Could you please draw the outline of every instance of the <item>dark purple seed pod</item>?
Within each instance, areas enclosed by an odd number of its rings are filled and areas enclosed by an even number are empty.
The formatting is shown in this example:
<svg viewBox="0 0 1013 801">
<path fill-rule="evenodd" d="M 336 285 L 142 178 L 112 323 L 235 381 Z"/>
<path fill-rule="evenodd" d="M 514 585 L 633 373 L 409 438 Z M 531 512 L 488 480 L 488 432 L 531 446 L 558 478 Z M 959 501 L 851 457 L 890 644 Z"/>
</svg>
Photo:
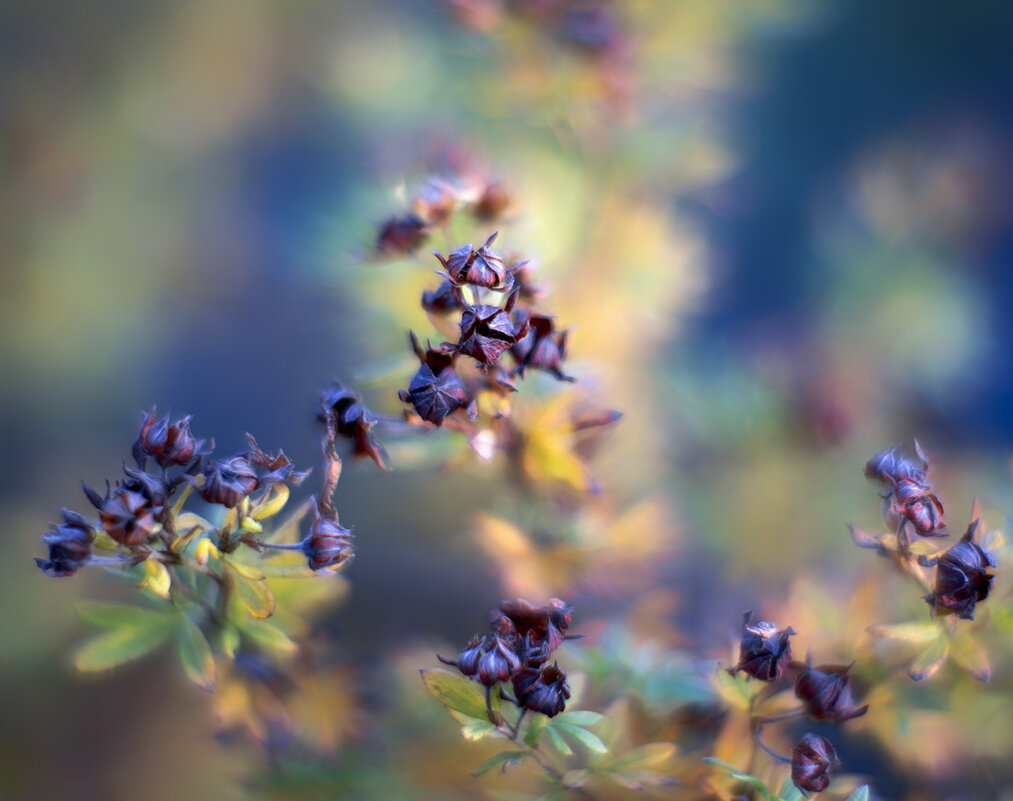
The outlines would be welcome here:
<svg viewBox="0 0 1013 801">
<path fill-rule="evenodd" d="M 204 482 L 197 490 L 198 494 L 208 502 L 234 508 L 243 499 L 255 491 L 260 485 L 255 469 L 246 456 L 238 455 L 230 458 L 213 462 L 208 468 L 204 478 Z"/>
<path fill-rule="evenodd" d="M 45 560 L 36 558 L 35 562 L 46 575 L 53 577 L 71 576 L 87 561 L 91 554 L 91 544 L 95 535 L 91 526 L 83 516 L 75 512 L 64 509 L 62 513 L 64 520 L 63 524 L 54 526 L 41 538 L 49 550 L 49 559 Z"/>
<path fill-rule="evenodd" d="M 841 722 L 864 715 L 868 709 L 868 705 L 857 708 L 853 699 L 849 671 L 851 666 L 822 666 L 814 669 L 807 663 L 806 667 L 800 671 L 794 686 L 795 694 L 803 703 L 806 713 L 815 719 Z"/>
<path fill-rule="evenodd" d="M 791 774 L 793 783 L 804 792 L 821 792 L 827 788 L 832 777 L 832 773 L 839 765 L 837 754 L 831 742 L 824 737 L 811 733 L 806 733 L 792 750 L 792 767 Z"/>
<path fill-rule="evenodd" d="M 989 594 L 994 576 L 987 569 L 997 566 L 993 556 L 974 541 L 974 536 L 979 524 L 979 520 L 973 520 L 960 540 L 939 557 L 936 567 L 934 592 L 924 598 L 932 607 L 934 615 L 956 614 L 961 619 L 973 619 L 977 603 L 985 600 Z"/>
<path fill-rule="evenodd" d="M 520 672 L 514 681 L 514 689 L 517 699 L 525 708 L 553 717 L 564 710 L 566 701 L 571 696 L 565 673 L 559 669 L 557 664 L 543 666 L 539 671 L 529 667 Z"/>
<path fill-rule="evenodd" d="M 755 678 L 767 682 L 779 679 L 792 659 L 789 638 L 796 633 L 790 627 L 780 630 L 772 622 L 762 621 L 749 625 L 750 611 L 743 616 L 743 625 L 739 661 L 734 668 L 729 669 L 730 674 L 735 675 L 738 671 L 742 671 Z"/>
</svg>

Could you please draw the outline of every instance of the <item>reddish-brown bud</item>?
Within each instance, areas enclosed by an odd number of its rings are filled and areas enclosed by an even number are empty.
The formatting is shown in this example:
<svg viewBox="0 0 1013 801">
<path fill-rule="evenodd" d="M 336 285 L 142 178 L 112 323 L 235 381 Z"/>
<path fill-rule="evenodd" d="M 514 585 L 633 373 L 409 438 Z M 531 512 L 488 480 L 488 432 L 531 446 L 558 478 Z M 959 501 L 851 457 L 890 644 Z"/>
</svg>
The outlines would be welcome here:
<svg viewBox="0 0 1013 801">
<path fill-rule="evenodd" d="M 792 767 L 791 774 L 793 783 L 804 792 L 821 792 L 827 788 L 832 777 L 832 773 L 840 764 L 832 743 L 824 737 L 811 733 L 806 733 L 792 750 Z"/>
<path fill-rule="evenodd" d="M 47 576 L 56 577 L 73 575 L 87 560 L 91 554 L 91 544 L 94 538 L 94 531 L 86 519 L 78 513 L 65 509 L 61 511 L 65 522 L 59 526 L 55 525 L 42 537 L 43 543 L 49 547 L 49 560 L 36 558 L 35 562 Z"/>
<path fill-rule="evenodd" d="M 303 542 L 303 549 L 307 556 L 309 566 L 316 571 L 341 565 L 353 556 L 352 531 L 342 527 L 337 520 L 320 516 L 318 512 L 309 537 Z"/>
<path fill-rule="evenodd" d="M 443 315 L 465 308 L 457 289 L 449 279 L 443 281 L 437 289 L 423 292 L 421 305 L 427 311 L 434 314 Z"/>
<path fill-rule="evenodd" d="M 528 328 L 528 319 L 515 322 L 511 319 L 510 313 L 517 293 L 513 293 L 504 308 L 482 305 L 468 307 L 462 316 L 460 327 L 461 334 L 459 342 L 455 347 L 457 351 L 473 358 L 481 364 L 487 366 L 492 366 L 504 352 L 526 335 Z"/>
<path fill-rule="evenodd" d="M 244 455 L 238 455 L 227 459 L 215 461 L 208 467 L 203 483 L 197 490 L 201 497 L 211 503 L 223 505 L 232 509 L 243 499 L 255 491 L 260 485 L 254 467 Z"/>
<path fill-rule="evenodd" d="M 410 338 L 412 346 L 421 363 L 407 390 L 399 390 L 399 398 L 406 403 L 410 403 L 421 418 L 437 426 L 442 425 L 446 417 L 457 409 L 467 407 L 470 402 L 470 397 L 467 389 L 455 369 L 452 356 L 429 346 L 424 352 L 412 331 Z"/>
<path fill-rule="evenodd" d="M 502 259 L 491 250 L 490 246 L 497 236 L 498 232 L 492 234 L 480 248 L 476 250 L 471 245 L 467 245 L 453 252 L 449 257 L 445 258 L 438 252 L 433 253 L 447 271 L 448 278 L 456 285 L 468 284 L 491 289 L 502 287 L 508 275 Z"/>
<path fill-rule="evenodd" d="M 386 451 L 371 432 L 377 421 L 374 415 L 362 404 L 357 395 L 338 382 L 334 382 L 333 386 L 321 395 L 321 411 L 318 419 L 324 424 L 328 434 L 328 441 L 332 446 L 338 436 L 350 439 L 354 444 L 353 452 L 356 457 L 363 456 L 371 458 L 383 469 L 388 469 L 388 459 Z"/>
<path fill-rule="evenodd" d="M 153 457 L 163 468 L 173 465 L 184 466 L 190 464 L 198 453 L 204 441 L 197 442 L 190 431 L 190 416 L 185 417 L 170 425 L 168 416 L 158 421 L 156 417 L 155 409 L 146 416 L 132 450 L 133 455 L 139 466 L 143 466 L 145 456 Z"/>
<path fill-rule="evenodd" d="M 497 180 L 487 184 L 471 210 L 480 221 L 491 222 L 497 220 L 509 209 L 511 201 L 510 196 L 502 182 Z"/>
<path fill-rule="evenodd" d="M 822 666 L 818 668 L 811 667 L 807 662 L 806 666 L 797 676 L 794 688 L 796 696 L 803 702 L 807 714 L 816 719 L 841 722 L 864 715 L 868 709 L 868 705 L 856 708 L 852 695 L 851 682 L 848 672 L 851 666 Z"/>
<path fill-rule="evenodd" d="M 155 533 L 155 529 L 163 510 L 161 506 L 153 506 L 145 495 L 123 486 L 116 486 L 101 505 L 100 518 L 104 530 L 113 540 L 127 547 L 135 547 L 146 543 Z"/>
<path fill-rule="evenodd" d="M 520 671 L 514 679 L 513 686 L 518 702 L 527 709 L 552 717 L 564 711 L 566 700 L 570 699 L 570 689 L 566 681 L 566 675 L 556 664 L 544 666 L 540 669 L 530 667 Z"/>
<path fill-rule="evenodd" d="M 997 566 L 993 556 L 973 540 L 979 521 L 975 519 L 969 526 L 962 538 L 942 555 L 937 561 L 934 592 L 924 598 L 932 607 L 934 615 L 956 614 L 961 619 L 973 619 L 976 604 L 987 599 L 994 576 L 986 571 Z"/>
<path fill-rule="evenodd" d="M 414 251 L 424 242 L 428 235 L 428 228 L 424 220 L 415 214 L 411 214 L 401 217 L 392 217 L 383 224 L 377 238 L 377 248 L 382 255 L 393 257 L 406 255 Z"/>
<path fill-rule="evenodd" d="M 769 682 L 780 678 L 785 668 L 791 662 L 791 653 L 789 637 L 796 634 L 791 627 L 779 631 L 775 624 L 763 620 L 752 625 L 748 623 L 751 612 L 747 612 L 743 617 L 743 627 L 740 645 L 740 656 L 738 664 L 727 672 L 734 675 L 740 670 L 757 679 Z"/>
<path fill-rule="evenodd" d="M 545 370 L 560 380 L 573 382 L 574 378 L 564 374 L 561 368 L 566 352 L 567 331 L 556 332 L 553 317 L 545 315 L 533 314 L 523 311 L 518 311 L 514 318 L 519 322 L 526 319 L 529 325 L 526 335 L 511 347 L 511 352 L 518 365 L 516 369 L 523 376 L 524 369 L 531 368 Z"/>
<path fill-rule="evenodd" d="M 439 179 L 430 179 L 423 187 L 419 195 L 414 201 L 413 210 L 418 218 L 431 226 L 438 226 L 448 221 L 456 210 L 458 201 L 457 194 L 451 186 Z"/>
</svg>

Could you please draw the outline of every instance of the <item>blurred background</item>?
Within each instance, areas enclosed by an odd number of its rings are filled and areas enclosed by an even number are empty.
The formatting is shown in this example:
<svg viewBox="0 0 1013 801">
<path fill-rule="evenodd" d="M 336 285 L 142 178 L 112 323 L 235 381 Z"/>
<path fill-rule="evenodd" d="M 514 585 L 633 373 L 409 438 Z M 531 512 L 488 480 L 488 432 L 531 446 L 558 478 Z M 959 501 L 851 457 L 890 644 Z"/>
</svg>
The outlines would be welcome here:
<svg viewBox="0 0 1013 801">
<path fill-rule="evenodd" d="M 0 799 L 246 798 L 257 792 L 250 768 L 271 761 L 241 737 L 218 736 L 211 706 L 162 654 L 98 679 L 75 676 L 68 654 L 83 633 L 72 607 L 79 599 L 116 597 L 98 570 L 50 581 L 31 564 L 61 506 L 84 510 L 78 483 L 116 477 L 146 408 L 194 415 L 193 428 L 226 452 L 241 448 L 246 430 L 306 467 L 317 464 L 316 397 L 333 377 L 358 386 L 377 412 L 400 415 L 396 392 L 413 373 L 406 329 L 429 330 L 416 302 L 438 264 L 423 257 L 384 265 L 370 258 L 381 221 L 404 210 L 435 161 L 462 152 L 508 185 L 518 208 L 497 246 L 537 258 L 558 319 L 572 330 L 570 367 L 600 406 L 626 414 L 593 463 L 597 509 L 652 561 L 650 580 L 614 554 L 596 563 L 595 586 L 566 578 L 559 564 L 504 563 L 487 515 L 506 517 L 497 462 L 437 471 L 441 445 L 390 435 L 393 473 L 363 462 L 348 466 L 335 502 L 359 538 L 346 598 L 319 620 L 351 707 L 329 744 L 373 751 L 405 746 L 385 731 L 444 731 L 448 753 L 466 753 L 445 717 L 385 719 L 400 677 L 459 647 L 484 624 L 486 609 L 507 594 L 568 594 L 588 630 L 727 661 L 744 609 L 775 610 L 800 632 L 799 653 L 821 625 L 840 631 L 891 617 L 893 605 L 847 620 L 837 607 L 883 566 L 850 544 L 846 523 L 876 529 L 879 503 L 860 470 L 871 453 L 918 435 L 956 531 L 977 495 L 1002 527 L 1011 498 L 1013 233 L 1013 7 L 999 0 L 960 4 L 920 0 L 638 0 L 609 4 L 609 24 L 546 30 L 536 15 L 496 18 L 496 3 L 387 0 L 4 2 L 0 3 L 0 472 Z M 884 729 L 851 735 L 853 761 L 888 798 L 998 798 L 1009 781 L 1011 680 L 999 672 L 986 706 L 964 706 L 961 726 L 891 759 L 881 754 Z M 415 773 L 404 798 L 484 797 L 461 777 L 441 790 L 436 768 Z M 959 737 L 981 760 L 969 766 L 942 757 Z M 479 226 L 436 248 L 479 242 L 490 232 Z"/>
</svg>

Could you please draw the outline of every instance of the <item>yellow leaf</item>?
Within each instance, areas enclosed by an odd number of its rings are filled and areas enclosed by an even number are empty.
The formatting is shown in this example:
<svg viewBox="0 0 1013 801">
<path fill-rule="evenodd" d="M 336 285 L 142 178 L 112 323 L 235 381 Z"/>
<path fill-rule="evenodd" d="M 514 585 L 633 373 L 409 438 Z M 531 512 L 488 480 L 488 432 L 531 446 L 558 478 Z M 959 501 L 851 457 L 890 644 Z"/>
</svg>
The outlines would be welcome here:
<svg viewBox="0 0 1013 801">
<path fill-rule="evenodd" d="M 250 516 L 255 520 L 264 520 L 280 512 L 287 502 L 290 495 L 289 487 L 285 484 L 275 484 L 270 494 L 253 509 Z"/>
<path fill-rule="evenodd" d="M 208 561 L 212 559 L 218 559 L 220 554 L 216 546 L 209 540 L 205 538 L 200 540 L 197 544 L 194 557 L 196 562 L 203 566 L 207 565 Z"/>
<path fill-rule="evenodd" d="M 910 663 L 908 673 L 913 680 L 918 681 L 931 676 L 938 670 L 945 661 L 949 651 L 949 640 L 943 636 L 939 636 L 921 653 Z"/>
<path fill-rule="evenodd" d="M 275 610 L 275 599 L 265 580 L 250 580 L 237 571 L 233 576 L 237 600 L 253 617 L 263 619 L 271 617 Z"/>
<path fill-rule="evenodd" d="M 960 632 L 951 640 L 951 655 L 954 661 L 972 676 L 982 682 L 988 682 L 991 677 L 991 669 L 987 653 L 981 643 L 971 632 Z"/>
<path fill-rule="evenodd" d="M 884 624 L 871 626 L 868 631 L 877 637 L 912 642 L 929 642 L 942 635 L 942 627 L 939 621 L 932 621 L 912 621 L 896 624 Z"/>
<path fill-rule="evenodd" d="M 229 567 L 241 576 L 252 581 L 263 581 L 265 577 L 264 573 L 256 567 L 239 561 L 226 555 L 225 560 Z"/>
<path fill-rule="evenodd" d="M 165 565 L 155 559 L 149 558 L 144 561 L 145 576 L 138 587 L 142 589 L 146 589 L 156 595 L 166 600 L 170 598 L 171 577 Z"/>
</svg>

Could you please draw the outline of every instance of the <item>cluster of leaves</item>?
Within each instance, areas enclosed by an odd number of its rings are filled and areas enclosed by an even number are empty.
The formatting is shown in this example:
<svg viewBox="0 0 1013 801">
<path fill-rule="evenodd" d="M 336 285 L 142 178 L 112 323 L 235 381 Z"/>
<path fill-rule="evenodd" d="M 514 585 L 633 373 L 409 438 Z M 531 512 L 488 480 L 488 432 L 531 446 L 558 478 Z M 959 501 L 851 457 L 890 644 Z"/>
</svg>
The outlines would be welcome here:
<svg viewBox="0 0 1013 801">
<path fill-rule="evenodd" d="M 284 452 L 266 453 L 250 435 L 248 450 L 226 458 L 213 458 L 212 449 L 192 436 L 189 417 L 174 421 L 147 414 L 132 449 L 135 468 L 124 466 L 125 477 L 107 488 L 104 497 L 85 484 L 84 492 L 98 513 L 95 520 L 64 509 L 62 525 L 56 525 L 42 538 L 49 548 L 49 558 L 35 560 L 48 576 L 71 576 L 84 566 L 102 566 L 136 583 L 141 592 L 138 604 L 83 603 L 77 608 L 83 620 L 105 630 L 79 650 L 74 662 L 81 671 L 105 670 L 142 656 L 174 638 L 186 673 L 201 689 L 214 690 L 220 677 L 217 663 L 223 659 L 238 665 L 227 671 L 231 676 L 253 659 L 288 657 L 297 648 L 290 635 L 300 629 L 300 620 L 291 618 L 277 626 L 268 621 L 277 610 L 273 580 L 330 576 L 353 556 L 351 532 L 341 526 L 330 499 L 340 473 L 340 461 L 331 448 L 326 460 L 324 488 L 318 502 L 309 501 L 268 531 L 264 525 L 286 508 L 292 486 L 301 483 L 308 473 L 296 471 Z M 299 539 L 300 522 L 313 507 L 313 520 L 306 535 Z M 191 502 L 203 500 L 205 507 L 196 512 Z M 301 604 L 292 598 L 292 611 Z"/>
<path fill-rule="evenodd" d="M 914 445 L 917 462 L 907 457 L 896 447 L 877 453 L 865 466 L 866 475 L 882 484 L 884 519 L 891 530 L 873 537 L 852 525 L 852 538 L 859 547 L 871 550 L 890 560 L 896 570 L 913 581 L 926 593 L 923 597 L 930 607 L 930 620 L 917 620 L 873 626 L 870 630 L 876 637 L 916 644 L 920 649 L 906 668 L 911 678 L 917 681 L 933 675 L 949 657 L 975 678 L 988 682 L 991 674 L 988 657 L 968 625 L 960 626 L 959 620 L 973 621 L 977 605 L 988 598 L 994 576 L 989 571 L 997 565 L 989 548 L 1000 545 L 998 532 L 988 532 L 982 523 L 979 505 L 975 501 L 970 523 L 961 538 L 949 548 L 941 549 L 934 544 L 937 538 L 947 536 L 942 518 L 944 507 L 927 482 L 928 462 L 917 440 Z"/>
</svg>

